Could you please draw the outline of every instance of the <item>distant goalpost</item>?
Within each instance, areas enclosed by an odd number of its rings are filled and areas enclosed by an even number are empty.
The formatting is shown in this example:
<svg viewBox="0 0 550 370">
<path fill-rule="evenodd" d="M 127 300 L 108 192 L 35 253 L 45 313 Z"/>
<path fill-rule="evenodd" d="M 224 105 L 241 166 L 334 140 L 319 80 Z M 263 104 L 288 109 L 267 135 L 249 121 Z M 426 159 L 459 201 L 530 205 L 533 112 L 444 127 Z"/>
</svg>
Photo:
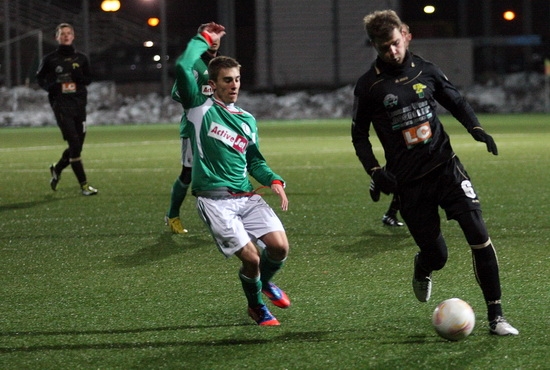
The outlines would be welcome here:
<svg viewBox="0 0 550 370">
<path fill-rule="evenodd" d="M 43 56 L 43 31 L 40 29 L 36 29 L 26 33 L 12 38 L 2 42 L 0 42 L 0 48 L 4 48 L 4 64 L 2 70 L 2 74 L 4 78 L 4 85 L 7 87 L 11 87 L 12 76 L 11 65 L 11 49 L 10 45 L 29 37 L 36 36 L 37 40 L 38 60 L 42 60 Z M 18 63 L 20 64 L 20 58 L 21 57 L 17 56 Z M 22 69 L 20 65 L 17 65 L 18 69 Z"/>
</svg>

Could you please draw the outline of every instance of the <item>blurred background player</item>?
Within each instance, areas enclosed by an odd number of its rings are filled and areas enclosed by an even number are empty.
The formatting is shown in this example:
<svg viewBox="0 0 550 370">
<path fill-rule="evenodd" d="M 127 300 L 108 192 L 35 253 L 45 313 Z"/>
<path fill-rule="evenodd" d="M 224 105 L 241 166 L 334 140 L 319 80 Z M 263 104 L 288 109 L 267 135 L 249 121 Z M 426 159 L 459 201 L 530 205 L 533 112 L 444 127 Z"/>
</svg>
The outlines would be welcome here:
<svg viewBox="0 0 550 370">
<path fill-rule="evenodd" d="M 50 187 L 56 192 L 62 171 L 70 164 L 77 179 L 82 194 L 88 196 L 97 194 L 98 190 L 88 184 L 86 174 L 82 163 L 81 154 L 86 134 L 86 121 L 87 87 L 91 82 L 90 70 L 88 58 L 82 53 L 76 51 L 72 44 L 75 37 L 73 26 L 67 23 L 60 23 L 56 29 L 56 39 L 59 45 L 57 49 L 44 57 L 36 75 L 38 84 L 48 92 L 48 98 L 64 140 L 68 142 L 68 148 L 64 150 L 58 162 L 50 166 Z"/>
<path fill-rule="evenodd" d="M 399 201 L 399 197 L 394 193 L 388 209 L 385 213 L 382 218 L 382 223 L 387 226 L 394 227 L 400 227 L 404 225 L 398 218 L 397 216 L 400 206 Z M 373 179 L 371 179 L 370 184 L 369 191 L 371 199 L 375 202 L 379 202 L 381 194 L 380 189 L 376 185 Z"/>
<path fill-rule="evenodd" d="M 181 161 L 182 167 L 180 175 L 174 182 L 171 190 L 170 205 L 165 217 L 165 224 L 169 226 L 173 234 L 183 234 L 189 231 L 183 227 L 180 216 L 180 210 L 189 188 L 191 181 L 193 156 L 189 139 L 184 134 L 184 129 L 187 120 L 185 110 L 181 117 L 180 126 L 181 154 Z M 195 77 L 197 85 L 202 93 L 206 96 L 212 95 L 212 89 L 208 83 L 209 80 L 207 67 L 209 62 L 218 55 L 218 50 L 220 46 L 220 40 L 211 44 L 208 50 L 203 53 L 193 66 L 193 73 Z M 176 102 L 182 103 L 175 82 L 172 89 L 172 97 Z M 198 33 L 201 33 L 206 24 L 199 26 Z"/>
<path fill-rule="evenodd" d="M 411 34 L 409 25 L 403 22 L 402 23 L 401 31 L 404 37 L 404 40 L 406 49 L 408 49 L 410 42 L 412 39 L 412 32 Z"/>
</svg>

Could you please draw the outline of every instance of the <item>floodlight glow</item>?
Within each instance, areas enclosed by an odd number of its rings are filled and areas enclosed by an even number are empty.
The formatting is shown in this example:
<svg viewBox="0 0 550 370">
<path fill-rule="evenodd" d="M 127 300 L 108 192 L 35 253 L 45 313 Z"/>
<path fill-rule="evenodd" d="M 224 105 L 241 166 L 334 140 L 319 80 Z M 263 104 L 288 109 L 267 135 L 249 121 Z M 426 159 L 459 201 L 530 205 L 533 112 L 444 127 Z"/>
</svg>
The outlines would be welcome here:
<svg viewBox="0 0 550 370">
<path fill-rule="evenodd" d="M 426 5 L 423 10 L 424 10 L 424 13 L 429 14 L 431 14 L 435 12 L 435 7 L 432 5 Z"/>
<path fill-rule="evenodd" d="M 515 12 L 511 11 L 505 11 L 503 14 L 503 18 L 508 21 L 510 21 L 514 20 L 516 16 Z"/>
<path fill-rule="evenodd" d="M 106 12 L 115 12 L 119 10 L 121 5 L 119 0 L 104 0 L 101 4 L 101 9 Z"/>
<path fill-rule="evenodd" d="M 158 26 L 160 22 L 160 19 L 156 17 L 150 17 L 147 22 L 149 26 L 154 27 Z"/>
</svg>

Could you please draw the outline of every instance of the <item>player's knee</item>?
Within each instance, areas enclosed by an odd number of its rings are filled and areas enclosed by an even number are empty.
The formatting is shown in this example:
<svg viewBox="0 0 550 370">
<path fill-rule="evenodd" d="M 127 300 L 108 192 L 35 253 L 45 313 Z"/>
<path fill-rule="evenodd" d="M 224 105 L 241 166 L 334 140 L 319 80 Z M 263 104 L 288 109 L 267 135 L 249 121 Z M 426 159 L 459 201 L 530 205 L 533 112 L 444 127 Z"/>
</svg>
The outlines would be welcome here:
<svg viewBox="0 0 550 370">
<path fill-rule="evenodd" d="M 266 250 L 270 259 L 274 260 L 275 261 L 282 261 L 286 259 L 289 251 L 288 244 L 271 244 L 273 245 L 268 245 L 266 246 Z"/>
<path fill-rule="evenodd" d="M 241 260 L 246 270 L 254 269 L 258 267 L 260 262 L 260 257 L 257 252 L 256 247 L 251 243 L 249 243 L 236 253 L 237 257 Z"/>
<path fill-rule="evenodd" d="M 270 259 L 276 261 L 280 261 L 285 260 L 287 256 L 289 251 L 289 245 L 288 240 L 285 233 L 281 231 L 279 232 L 274 232 L 267 234 L 261 238 L 262 242 L 266 245 L 266 251 Z"/>
<path fill-rule="evenodd" d="M 76 140 L 68 140 L 69 148 L 69 154 L 70 158 L 78 158 L 81 156 L 82 148 L 82 144 L 80 140 L 74 139 Z"/>
<path fill-rule="evenodd" d="M 477 246 L 485 244 L 489 239 L 489 235 L 480 211 L 478 210 L 474 210 L 476 211 L 466 212 L 456 217 L 456 218 L 460 225 L 467 241 L 470 246 Z"/>
<path fill-rule="evenodd" d="M 69 158 L 69 163 L 72 163 L 81 162 L 81 157 L 71 158 L 73 157 Z"/>
</svg>

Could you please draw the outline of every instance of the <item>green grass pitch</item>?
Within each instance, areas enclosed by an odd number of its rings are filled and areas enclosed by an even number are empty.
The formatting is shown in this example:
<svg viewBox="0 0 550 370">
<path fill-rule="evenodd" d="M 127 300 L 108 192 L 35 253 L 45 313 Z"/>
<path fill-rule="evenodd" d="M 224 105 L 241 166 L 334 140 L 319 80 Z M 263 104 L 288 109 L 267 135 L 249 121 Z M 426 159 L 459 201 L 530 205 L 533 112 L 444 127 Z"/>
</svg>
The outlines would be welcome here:
<svg viewBox="0 0 550 370">
<path fill-rule="evenodd" d="M 502 338 L 489 335 L 482 296 L 472 271 L 469 249 L 456 223 L 442 221 L 450 255 L 446 268 L 435 273 L 432 300 L 424 304 L 416 301 L 410 283 L 415 246 L 406 229 L 383 228 L 380 220 L 391 199 L 385 196 L 376 204 L 368 196 L 368 180 L 350 144 L 350 120 L 292 121 L 259 121 L 262 150 L 272 168 L 286 179 L 290 211 L 279 212 L 277 197 L 265 191 L 265 199 L 276 209 L 286 227 L 292 248 L 287 264 L 274 281 L 289 293 L 293 306 L 283 311 L 269 304 L 282 326 L 259 328 L 246 315 L 245 299 L 237 277 L 238 259 L 225 259 L 216 249 L 194 208 L 194 198 L 189 195 L 181 211 L 189 235 L 172 235 L 163 223 L 172 183 L 180 171 L 178 124 L 90 127 L 83 155 L 90 183 L 101 191 L 97 197 L 81 197 L 73 171 L 64 171 L 57 193 L 50 190 L 48 165 L 57 160 L 64 144 L 57 128 L 0 128 L 0 368 L 5 369 L 528 369 L 548 369 L 550 258 L 549 194 L 550 124 L 548 115 L 484 115 L 479 118 L 499 146 L 499 156 L 492 156 L 450 116 L 442 117 L 455 149 L 466 167 L 481 198 L 485 219 L 499 256 L 505 315 L 520 331 L 520 336 Z M 431 313 L 439 301 L 458 296 L 473 305 L 477 322 L 473 333 L 463 342 L 448 342 L 438 337 L 431 326 Z M 380 161 L 384 160 L 378 141 L 373 137 Z"/>
</svg>

